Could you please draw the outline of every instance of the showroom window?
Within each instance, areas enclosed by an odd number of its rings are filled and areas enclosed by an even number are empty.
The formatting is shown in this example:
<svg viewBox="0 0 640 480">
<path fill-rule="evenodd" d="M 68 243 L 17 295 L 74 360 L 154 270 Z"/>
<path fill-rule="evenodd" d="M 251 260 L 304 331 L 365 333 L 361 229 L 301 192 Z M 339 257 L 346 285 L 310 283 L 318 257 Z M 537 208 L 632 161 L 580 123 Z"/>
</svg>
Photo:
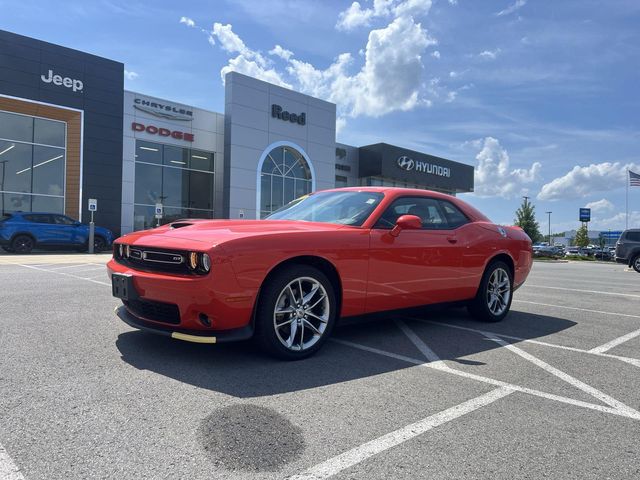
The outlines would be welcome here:
<svg viewBox="0 0 640 480">
<path fill-rule="evenodd" d="M 163 206 L 164 214 L 160 223 L 164 224 L 183 218 L 213 218 L 214 192 L 214 153 L 205 151 L 138 140 L 136 140 L 135 165 L 134 230 L 149 229 L 157 224 L 155 217 L 155 205 L 160 202 Z"/>
<path fill-rule="evenodd" d="M 270 151 L 265 158 L 261 170 L 260 199 L 260 218 L 263 218 L 293 200 L 303 195 L 310 193 L 312 189 L 312 176 L 309 166 L 300 152 L 289 146 L 279 146 Z"/>
<path fill-rule="evenodd" d="M 42 211 L 56 213 L 64 213 L 66 147 L 66 122 L 46 119 L 3 111 L 0 111 L 0 210 L 2 214 L 17 211 Z"/>
</svg>

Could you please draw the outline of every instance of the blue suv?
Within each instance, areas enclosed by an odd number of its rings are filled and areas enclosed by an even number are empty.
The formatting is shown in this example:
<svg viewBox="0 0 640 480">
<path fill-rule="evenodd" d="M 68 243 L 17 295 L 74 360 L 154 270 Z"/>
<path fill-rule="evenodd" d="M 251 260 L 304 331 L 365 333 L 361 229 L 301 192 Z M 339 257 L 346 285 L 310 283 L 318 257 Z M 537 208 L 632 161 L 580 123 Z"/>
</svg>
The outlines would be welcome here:
<svg viewBox="0 0 640 480">
<path fill-rule="evenodd" d="M 24 212 L 4 213 L 0 218 L 0 246 L 7 252 L 24 254 L 29 253 L 35 248 L 49 249 L 66 248 L 74 248 L 81 251 L 86 251 L 88 246 L 89 227 L 65 215 L 50 213 Z M 110 248 L 115 235 L 108 229 L 96 226 L 94 237 L 94 251 L 98 252 Z"/>
</svg>

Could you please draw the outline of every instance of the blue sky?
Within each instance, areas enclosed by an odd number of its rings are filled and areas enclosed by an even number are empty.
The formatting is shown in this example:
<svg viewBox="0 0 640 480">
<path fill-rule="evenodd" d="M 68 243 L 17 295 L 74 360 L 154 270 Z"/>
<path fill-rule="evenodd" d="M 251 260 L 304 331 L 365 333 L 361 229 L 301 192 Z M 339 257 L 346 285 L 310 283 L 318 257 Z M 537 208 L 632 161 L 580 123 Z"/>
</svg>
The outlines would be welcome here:
<svg viewBox="0 0 640 480">
<path fill-rule="evenodd" d="M 218 111 L 225 110 L 221 71 L 234 69 L 337 102 L 340 115 L 338 141 L 356 145 L 385 141 L 476 166 L 476 194 L 462 196 L 500 223 L 511 224 L 523 194 L 532 197 L 543 232 L 547 230 L 546 210 L 552 211 L 552 230 L 559 231 L 578 227 L 578 208 L 592 204 L 592 228 L 624 228 L 626 167 L 640 171 L 640 3 L 636 0 L 597 1 L 593 0 L 389 0 L 363 1 L 257 0 L 170 2 L 147 2 L 108 0 L 55 2 L 37 1 L 0 1 L 0 28 L 122 61 L 127 71 L 126 88 Z M 640 187 L 629 192 L 630 226 L 640 227 Z"/>
</svg>

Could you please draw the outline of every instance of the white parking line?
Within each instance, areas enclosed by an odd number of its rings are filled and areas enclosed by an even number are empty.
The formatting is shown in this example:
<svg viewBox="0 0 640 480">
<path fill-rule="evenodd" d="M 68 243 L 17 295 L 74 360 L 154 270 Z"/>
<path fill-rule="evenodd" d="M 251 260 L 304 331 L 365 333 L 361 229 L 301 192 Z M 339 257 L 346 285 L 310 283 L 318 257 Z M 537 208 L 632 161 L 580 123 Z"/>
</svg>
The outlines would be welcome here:
<svg viewBox="0 0 640 480">
<path fill-rule="evenodd" d="M 593 348 L 588 352 L 595 353 L 603 353 L 627 341 L 640 336 L 640 329 L 637 330 L 622 336 L 608 342 L 600 346 Z"/>
<path fill-rule="evenodd" d="M 111 285 L 110 283 L 102 282 L 79 276 L 64 272 L 54 271 L 47 269 L 40 268 L 32 266 L 33 265 L 17 264 L 20 266 L 31 269 L 46 272 L 78 279 L 110 287 Z"/>
<path fill-rule="evenodd" d="M 517 341 L 535 344 L 548 347 L 566 350 L 581 353 L 589 354 L 619 360 L 637 367 L 640 367 L 640 359 L 630 358 L 611 354 L 594 352 L 590 350 L 586 350 L 575 347 L 566 346 L 542 341 L 493 332 L 489 332 L 498 337 Z M 408 319 L 430 324 L 451 328 L 468 331 L 484 335 L 485 331 L 459 325 L 429 320 L 413 317 L 407 317 Z"/>
<path fill-rule="evenodd" d="M 291 476 L 288 480 L 316 480 L 328 478 L 369 458 L 409 440 L 437 427 L 488 405 L 514 392 L 510 387 L 500 387 L 482 395 L 440 412 L 414 423 L 370 441 L 312 467 L 301 474 Z"/>
<path fill-rule="evenodd" d="M 539 397 L 600 412 L 607 413 L 636 420 L 640 420 L 640 415 L 631 415 L 626 412 L 610 407 L 591 403 L 541 391 L 517 385 L 455 369 L 449 368 L 445 370 L 440 367 L 432 367 L 430 363 L 425 363 L 425 361 L 364 345 L 344 340 L 332 339 L 333 342 L 361 350 L 399 360 L 422 367 L 431 368 L 435 370 L 474 380 L 491 385 L 510 388 L 517 391 Z"/>
<path fill-rule="evenodd" d="M 566 309 L 586 312 L 593 313 L 610 315 L 627 317 L 636 318 L 640 318 L 640 315 L 628 314 L 612 312 L 581 308 L 577 307 L 573 307 L 561 305 L 557 305 L 544 303 L 528 301 L 514 299 L 513 302 L 523 303 L 544 306 Z"/>
<path fill-rule="evenodd" d="M 491 340 L 551 374 L 557 377 L 576 388 L 590 395 L 604 403 L 624 413 L 630 417 L 640 418 L 640 412 L 637 411 L 612 397 L 551 365 L 525 351 L 514 345 L 508 343 L 494 335 L 488 332 L 484 332 L 484 335 Z"/>
<path fill-rule="evenodd" d="M 79 264 L 67 265 L 60 267 L 56 267 L 50 268 L 47 270 L 54 271 L 61 270 L 65 269 L 82 267 L 85 266 L 90 266 L 97 265 L 99 264 L 91 263 L 81 263 Z M 48 264 L 43 264 L 45 265 L 33 265 L 36 266 L 42 267 Z"/>
<path fill-rule="evenodd" d="M 640 298 L 640 295 L 614 292 L 610 292 L 591 290 L 577 289 L 562 287 L 545 286 L 541 285 L 531 284 L 527 283 L 526 287 L 549 289 L 557 290 L 578 292 L 585 293 L 591 293 L 607 295 L 620 296 L 638 298 Z"/>
<path fill-rule="evenodd" d="M 25 478 L 20 471 L 20 470 L 8 454 L 5 448 L 0 443 L 0 479 L 5 480 L 24 480 Z"/>
</svg>

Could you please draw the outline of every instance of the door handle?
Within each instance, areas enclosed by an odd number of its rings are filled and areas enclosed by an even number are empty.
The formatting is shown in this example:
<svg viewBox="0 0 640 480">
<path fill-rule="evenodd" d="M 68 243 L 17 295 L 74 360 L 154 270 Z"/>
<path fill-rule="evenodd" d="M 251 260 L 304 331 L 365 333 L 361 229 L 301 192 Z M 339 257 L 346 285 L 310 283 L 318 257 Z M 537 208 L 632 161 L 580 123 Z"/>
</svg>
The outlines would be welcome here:
<svg viewBox="0 0 640 480">
<path fill-rule="evenodd" d="M 447 241 L 450 243 L 454 244 L 457 243 L 457 238 L 453 236 L 449 236 L 448 238 L 447 236 Z"/>
</svg>

